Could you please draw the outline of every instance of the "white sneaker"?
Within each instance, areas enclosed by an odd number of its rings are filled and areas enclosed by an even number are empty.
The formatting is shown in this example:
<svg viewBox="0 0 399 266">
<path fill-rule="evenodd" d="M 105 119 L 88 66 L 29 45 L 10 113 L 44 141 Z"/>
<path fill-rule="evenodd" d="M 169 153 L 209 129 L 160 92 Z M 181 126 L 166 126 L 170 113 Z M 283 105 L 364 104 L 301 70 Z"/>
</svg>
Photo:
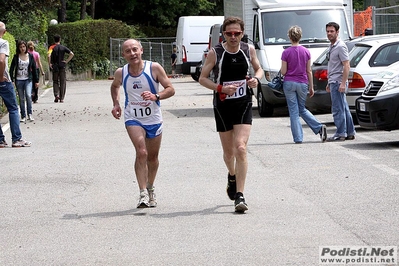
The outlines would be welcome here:
<svg viewBox="0 0 399 266">
<path fill-rule="evenodd" d="M 34 119 L 32 115 L 30 113 L 28 116 L 28 120 L 30 121 L 34 121 Z"/>
<path fill-rule="evenodd" d="M 21 139 L 12 143 L 12 147 L 29 147 L 31 146 L 31 142 L 30 141 L 26 141 L 26 140 Z"/>
<path fill-rule="evenodd" d="M 26 118 L 24 117 L 20 119 L 20 122 L 24 123 L 26 120 Z"/>
<path fill-rule="evenodd" d="M 148 193 L 149 197 L 149 207 L 155 207 L 157 206 L 157 202 L 155 193 L 154 190 L 155 192 L 155 187 L 151 187 L 153 188 L 147 188 Z"/>
<path fill-rule="evenodd" d="M 146 208 L 150 207 L 149 202 L 149 196 L 147 191 L 142 191 L 144 192 L 140 192 L 140 196 L 138 204 L 137 203 L 137 208 Z"/>
</svg>

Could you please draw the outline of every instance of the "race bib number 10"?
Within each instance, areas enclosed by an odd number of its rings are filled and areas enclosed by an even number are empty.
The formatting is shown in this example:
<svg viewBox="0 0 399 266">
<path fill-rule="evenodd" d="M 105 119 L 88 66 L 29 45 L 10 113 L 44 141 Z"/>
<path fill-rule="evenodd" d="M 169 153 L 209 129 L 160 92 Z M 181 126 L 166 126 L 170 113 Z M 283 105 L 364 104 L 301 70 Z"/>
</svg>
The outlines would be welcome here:
<svg viewBox="0 0 399 266">
<path fill-rule="evenodd" d="M 246 87 L 247 88 L 246 80 L 244 79 L 245 80 L 231 81 L 227 82 L 223 82 L 223 86 L 233 85 L 237 87 L 237 88 L 236 92 L 232 95 L 227 95 L 226 100 L 231 99 L 235 99 L 240 98 L 246 96 L 247 91 Z"/>
</svg>

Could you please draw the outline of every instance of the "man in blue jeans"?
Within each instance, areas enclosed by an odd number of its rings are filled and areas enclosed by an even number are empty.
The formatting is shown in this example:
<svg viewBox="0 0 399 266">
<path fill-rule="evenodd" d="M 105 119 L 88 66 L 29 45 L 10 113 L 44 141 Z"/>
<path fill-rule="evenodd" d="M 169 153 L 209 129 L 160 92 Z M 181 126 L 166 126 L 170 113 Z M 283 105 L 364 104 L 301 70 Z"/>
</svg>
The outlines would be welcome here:
<svg viewBox="0 0 399 266">
<path fill-rule="evenodd" d="M 6 28 L 4 23 L 0 21 L 0 96 L 3 100 L 9 114 L 10 127 L 12 138 L 12 147 L 29 147 L 31 144 L 31 142 L 22 139 L 22 136 L 20 128 L 20 123 L 18 111 L 18 105 L 16 100 L 16 96 L 14 88 L 11 82 L 11 79 L 8 70 L 9 44 L 8 42 L 2 38 L 6 31 Z M 2 129 L 0 124 L 0 149 L 8 146 L 6 141 Z"/>
<path fill-rule="evenodd" d="M 331 137 L 326 140 L 328 141 L 334 141 L 355 140 L 355 129 L 353 121 L 346 98 L 346 94 L 348 86 L 348 77 L 350 68 L 348 50 L 346 44 L 338 38 L 339 34 L 339 25 L 334 22 L 329 22 L 326 26 L 327 37 L 331 44 L 327 55 L 328 63 L 328 84 L 326 88 L 326 92 L 330 92 L 332 105 L 332 112 L 335 126 L 337 127 L 335 134 Z"/>
</svg>

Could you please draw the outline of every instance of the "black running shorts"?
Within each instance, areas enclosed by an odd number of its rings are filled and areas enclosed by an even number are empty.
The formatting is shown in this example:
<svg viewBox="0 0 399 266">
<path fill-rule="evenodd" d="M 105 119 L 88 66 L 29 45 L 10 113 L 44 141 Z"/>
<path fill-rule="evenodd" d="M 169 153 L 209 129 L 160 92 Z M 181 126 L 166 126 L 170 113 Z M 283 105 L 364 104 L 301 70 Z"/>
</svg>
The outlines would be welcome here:
<svg viewBox="0 0 399 266">
<path fill-rule="evenodd" d="M 244 101 L 238 102 L 231 100 L 227 100 L 214 107 L 214 112 L 216 123 L 216 127 L 218 132 L 224 132 L 232 130 L 234 125 L 241 124 L 248 124 L 252 125 L 252 102 Z"/>
</svg>

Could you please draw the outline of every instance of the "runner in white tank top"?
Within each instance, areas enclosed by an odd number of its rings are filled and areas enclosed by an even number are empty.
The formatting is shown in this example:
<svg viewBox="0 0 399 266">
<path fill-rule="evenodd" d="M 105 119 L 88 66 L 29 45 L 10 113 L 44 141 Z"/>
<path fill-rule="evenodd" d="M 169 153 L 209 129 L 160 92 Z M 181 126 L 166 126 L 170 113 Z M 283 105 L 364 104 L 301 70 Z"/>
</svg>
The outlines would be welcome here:
<svg viewBox="0 0 399 266">
<path fill-rule="evenodd" d="M 122 54 L 128 63 L 124 67 L 118 68 L 115 72 L 114 79 L 111 85 L 111 95 L 113 103 L 112 115 L 119 120 L 122 114 L 122 109 L 120 103 L 120 88 L 123 84 L 125 98 L 124 107 L 124 116 L 126 129 L 136 151 L 134 168 L 140 192 L 139 201 L 136 208 L 156 207 L 157 203 L 154 191 L 154 184 L 159 164 L 158 156 L 161 144 L 162 134 L 162 115 L 160 107 L 160 101 L 168 98 L 174 95 L 175 91 L 163 68 L 159 63 L 142 60 L 143 48 L 140 42 L 133 39 L 129 39 L 124 42 L 122 46 Z M 159 83 L 164 89 L 159 92 Z"/>
</svg>

